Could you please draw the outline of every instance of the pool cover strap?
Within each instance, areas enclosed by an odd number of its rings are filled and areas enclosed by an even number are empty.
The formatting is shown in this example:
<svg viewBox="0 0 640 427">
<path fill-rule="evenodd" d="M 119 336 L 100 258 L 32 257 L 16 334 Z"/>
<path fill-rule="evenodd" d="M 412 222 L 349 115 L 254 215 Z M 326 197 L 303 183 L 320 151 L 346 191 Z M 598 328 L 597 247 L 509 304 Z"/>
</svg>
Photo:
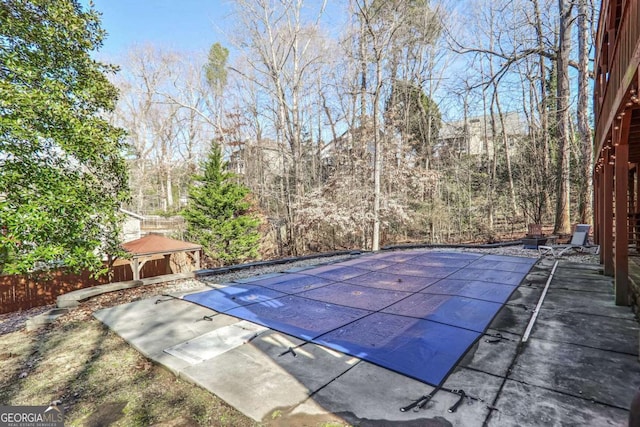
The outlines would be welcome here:
<svg viewBox="0 0 640 427">
<path fill-rule="evenodd" d="M 401 407 L 400 410 L 402 412 L 406 412 L 412 409 L 416 412 L 420 409 L 423 409 L 430 400 L 434 397 L 437 392 L 441 390 L 442 386 L 437 386 L 428 394 L 422 396 L 410 404 L 404 407 Z"/>
<path fill-rule="evenodd" d="M 485 402 L 480 398 L 468 395 L 463 389 L 452 389 L 442 386 L 434 388 L 430 393 L 422 396 L 408 405 L 400 408 L 400 412 L 406 412 L 412 409 L 416 412 L 421 409 L 423 409 L 430 400 L 440 391 L 445 391 L 450 393 L 460 395 L 459 399 L 446 411 L 452 413 L 456 412 L 465 399 L 481 402 Z"/>
<path fill-rule="evenodd" d="M 290 353 L 294 356 L 292 357 L 297 357 L 297 353 L 294 351 L 294 347 L 289 346 L 288 349 L 283 352 L 279 354 L 279 357 L 281 357 L 289 353 Z"/>
<path fill-rule="evenodd" d="M 164 299 L 157 299 L 154 304 L 157 304 L 163 302 L 169 301 L 173 299 L 181 300 L 181 298 L 168 294 L 163 294 L 160 296 L 164 297 L 168 297 Z"/>
<path fill-rule="evenodd" d="M 453 390 L 453 392 L 456 392 L 461 395 L 457 402 L 448 409 L 448 413 L 453 413 L 457 411 L 458 408 L 462 403 L 466 397 L 466 395 L 465 391 L 461 389 L 462 390 Z"/>
<path fill-rule="evenodd" d="M 259 336 L 262 333 L 256 333 L 253 335 L 244 342 L 245 344 L 249 343 Z"/>
</svg>

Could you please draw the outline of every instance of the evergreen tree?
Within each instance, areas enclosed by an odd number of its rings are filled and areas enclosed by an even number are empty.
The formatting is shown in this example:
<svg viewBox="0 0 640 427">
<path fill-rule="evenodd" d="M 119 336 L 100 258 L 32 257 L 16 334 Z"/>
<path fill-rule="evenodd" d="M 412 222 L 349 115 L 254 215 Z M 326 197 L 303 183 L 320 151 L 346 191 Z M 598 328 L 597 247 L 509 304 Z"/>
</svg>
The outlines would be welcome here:
<svg viewBox="0 0 640 427">
<path fill-rule="evenodd" d="M 3 0 L 0 4 L 0 229 L 0 271 L 7 273 L 25 273 L 39 266 L 63 265 L 75 269 L 89 268 L 95 271 L 102 269 L 101 255 L 116 247 L 119 227 L 118 207 L 128 196 L 127 175 L 123 155 L 123 130 L 110 126 L 103 115 L 114 108 L 118 92 L 105 76 L 116 69 L 93 60 L 90 53 L 101 46 L 104 32 L 100 27 L 99 14 L 91 8 L 85 11 L 77 0 Z"/>
<path fill-rule="evenodd" d="M 223 161 L 221 149 L 217 144 L 213 143 L 209 154 L 203 166 L 203 174 L 196 176 L 189 190 L 189 203 L 182 213 L 187 222 L 187 239 L 201 244 L 206 254 L 214 260 L 226 265 L 242 262 L 258 256 L 259 237 L 258 229 L 260 222 L 256 215 L 251 213 L 251 203 L 249 199 L 249 188 L 234 182 L 234 175 L 226 170 L 226 162 Z"/>
<path fill-rule="evenodd" d="M 431 159 L 433 147 L 438 138 L 441 122 L 441 115 L 437 104 L 426 94 L 420 86 L 407 81 L 395 81 L 392 86 L 392 90 L 385 107 L 387 117 L 390 121 L 390 125 L 395 127 L 400 133 L 404 135 L 423 165 L 428 165 Z"/>
</svg>

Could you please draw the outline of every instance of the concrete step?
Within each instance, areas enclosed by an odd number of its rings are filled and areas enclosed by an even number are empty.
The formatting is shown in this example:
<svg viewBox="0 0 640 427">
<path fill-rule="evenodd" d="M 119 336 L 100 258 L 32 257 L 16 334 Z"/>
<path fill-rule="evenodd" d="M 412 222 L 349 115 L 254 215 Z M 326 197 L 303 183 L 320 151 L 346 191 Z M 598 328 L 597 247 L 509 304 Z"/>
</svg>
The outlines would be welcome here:
<svg viewBox="0 0 640 427">
<path fill-rule="evenodd" d="M 181 273 L 164 275 L 136 280 L 111 283 L 78 290 L 61 295 L 57 297 L 56 304 L 58 308 L 70 308 L 77 307 L 81 302 L 106 293 L 128 289 L 148 285 L 178 280 L 193 278 L 195 273 L 189 272 L 187 273 Z"/>
</svg>

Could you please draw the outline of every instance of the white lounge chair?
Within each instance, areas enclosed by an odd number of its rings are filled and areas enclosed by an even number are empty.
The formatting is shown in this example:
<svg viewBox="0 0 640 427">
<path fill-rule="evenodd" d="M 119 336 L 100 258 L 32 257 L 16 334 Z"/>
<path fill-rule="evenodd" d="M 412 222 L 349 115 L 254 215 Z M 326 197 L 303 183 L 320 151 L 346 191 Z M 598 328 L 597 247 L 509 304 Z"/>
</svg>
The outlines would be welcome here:
<svg viewBox="0 0 640 427">
<path fill-rule="evenodd" d="M 555 258 L 559 258 L 570 250 L 576 250 L 582 252 L 586 252 L 588 251 L 592 253 L 598 254 L 600 246 L 598 245 L 592 245 L 587 243 L 590 229 L 590 225 L 586 224 L 577 224 L 574 231 L 571 241 L 567 244 L 563 244 L 544 246 L 545 245 L 538 246 L 540 256 L 552 255 Z"/>
</svg>

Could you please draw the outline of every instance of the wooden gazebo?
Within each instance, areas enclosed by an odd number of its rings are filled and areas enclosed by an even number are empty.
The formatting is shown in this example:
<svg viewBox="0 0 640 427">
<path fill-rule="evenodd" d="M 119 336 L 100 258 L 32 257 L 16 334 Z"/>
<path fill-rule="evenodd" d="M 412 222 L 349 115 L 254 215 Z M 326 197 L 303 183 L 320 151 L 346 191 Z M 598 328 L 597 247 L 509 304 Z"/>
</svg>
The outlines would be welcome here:
<svg viewBox="0 0 640 427">
<path fill-rule="evenodd" d="M 129 261 L 133 275 L 133 280 L 139 280 L 141 271 L 145 263 L 153 259 L 164 258 L 168 259 L 172 254 L 181 253 L 187 253 L 192 257 L 194 264 L 194 269 L 200 269 L 200 252 L 203 246 L 191 243 L 168 238 L 158 234 L 149 234 L 139 239 L 121 244 L 122 248 L 131 254 Z"/>
<path fill-rule="evenodd" d="M 596 42 L 594 104 L 595 124 L 594 213 L 594 239 L 601 247 L 600 255 L 605 274 L 615 277 L 615 304 L 628 306 L 632 295 L 629 284 L 629 259 L 630 245 L 638 245 L 638 231 L 640 227 L 640 83 L 638 70 L 640 62 L 640 3 L 636 0 L 602 0 Z"/>
</svg>

